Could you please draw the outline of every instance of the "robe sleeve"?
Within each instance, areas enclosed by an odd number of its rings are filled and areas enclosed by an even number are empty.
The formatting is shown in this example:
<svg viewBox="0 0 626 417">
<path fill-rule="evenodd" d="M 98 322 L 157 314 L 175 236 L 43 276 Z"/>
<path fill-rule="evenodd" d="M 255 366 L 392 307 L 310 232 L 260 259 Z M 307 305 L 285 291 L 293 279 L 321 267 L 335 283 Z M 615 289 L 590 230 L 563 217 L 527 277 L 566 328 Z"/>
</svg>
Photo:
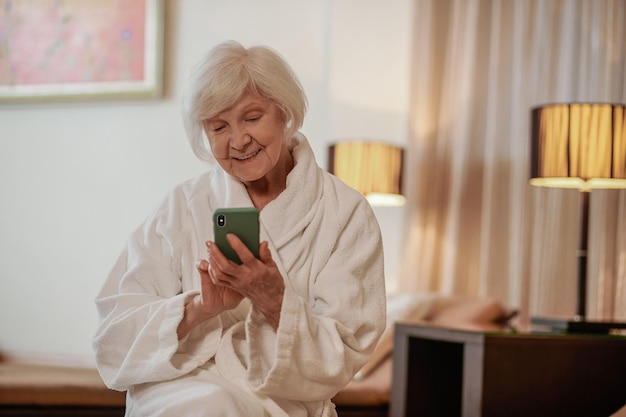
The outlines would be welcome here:
<svg viewBox="0 0 626 417">
<path fill-rule="evenodd" d="M 181 276 L 189 271 L 184 271 L 180 264 L 185 258 L 181 251 L 195 252 L 188 248 L 177 245 L 191 227 L 184 208 L 175 206 L 184 204 L 180 197 L 170 196 L 159 210 L 131 235 L 127 245 L 109 275 L 96 299 L 96 304 L 100 320 L 93 342 L 98 369 L 106 385 L 113 389 L 126 390 L 132 385 L 167 380 L 188 373 L 211 358 L 215 354 L 221 333 L 221 322 L 218 316 L 194 328 L 190 334 L 179 342 L 177 335 L 177 328 L 183 316 L 185 303 L 194 295 L 194 291 L 182 292 Z"/>
<path fill-rule="evenodd" d="M 311 296 L 308 300 L 295 293 L 291 285 L 286 285 L 278 330 L 274 332 L 259 313 L 253 309 L 246 322 L 246 331 L 250 345 L 248 378 L 252 388 L 261 393 L 292 400 L 305 401 L 327 400 L 346 384 L 368 359 L 385 327 L 386 313 L 382 243 L 378 224 L 370 207 L 363 199 L 345 218 L 345 223 L 339 223 L 318 232 L 326 235 L 321 238 L 336 243 L 329 246 L 328 258 L 317 277 L 289 277 L 295 279 L 313 280 Z"/>
</svg>

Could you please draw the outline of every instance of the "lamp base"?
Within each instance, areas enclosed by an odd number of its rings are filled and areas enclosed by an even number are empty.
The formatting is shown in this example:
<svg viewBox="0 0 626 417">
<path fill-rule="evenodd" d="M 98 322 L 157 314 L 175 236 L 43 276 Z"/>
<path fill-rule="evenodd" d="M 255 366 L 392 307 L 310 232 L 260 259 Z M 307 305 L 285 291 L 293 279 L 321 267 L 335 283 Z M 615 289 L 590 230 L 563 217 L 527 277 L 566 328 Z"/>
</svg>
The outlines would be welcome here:
<svg viewBox="0 0 626 417">
<path fill-rule="evenodd" d="M 531 326 L 533 330 L 542 331 L 546 331 L 566 333 L 583 333 L 606 334 L 624 329 L 626 329 L 626 322 L 592 321 L 588 321 L 584 319 L 576 317 L 569 319 L 548 318 L 534 317 L 531 320 Z"/>
</svg>

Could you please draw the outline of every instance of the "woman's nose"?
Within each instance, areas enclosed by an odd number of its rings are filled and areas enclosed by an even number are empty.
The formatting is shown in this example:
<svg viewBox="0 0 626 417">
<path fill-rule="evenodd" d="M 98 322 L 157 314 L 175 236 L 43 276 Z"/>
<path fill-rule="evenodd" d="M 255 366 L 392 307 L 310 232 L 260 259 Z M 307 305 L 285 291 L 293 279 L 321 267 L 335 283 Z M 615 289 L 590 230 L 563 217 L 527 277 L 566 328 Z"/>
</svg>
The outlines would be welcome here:
<svg viewBox="0 0 626 417">
<path fill-rule="evenodd" d="M 243 149 L 251 140 L 250 136 L 246 130 L 240 127 L 236 127 L 232 129 L 231 140 L 231 147 L 239 150 Z"/>
</svg>

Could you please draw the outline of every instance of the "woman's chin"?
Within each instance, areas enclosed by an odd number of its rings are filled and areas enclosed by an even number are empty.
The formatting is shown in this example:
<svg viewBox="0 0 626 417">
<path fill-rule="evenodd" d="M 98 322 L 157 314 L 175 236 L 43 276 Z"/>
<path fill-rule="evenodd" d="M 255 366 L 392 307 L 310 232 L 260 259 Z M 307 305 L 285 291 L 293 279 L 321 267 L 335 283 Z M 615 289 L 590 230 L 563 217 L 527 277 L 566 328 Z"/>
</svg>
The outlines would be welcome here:
<svg viewBox="0 0 626 417">
<path fill-rule="evenodd" d="M 244 183 L 254 182 L 264 177 L 265 172 L 260 172 L 257 170 L 237 170 L 234 174 L 235 178 Z"/>
</svg>

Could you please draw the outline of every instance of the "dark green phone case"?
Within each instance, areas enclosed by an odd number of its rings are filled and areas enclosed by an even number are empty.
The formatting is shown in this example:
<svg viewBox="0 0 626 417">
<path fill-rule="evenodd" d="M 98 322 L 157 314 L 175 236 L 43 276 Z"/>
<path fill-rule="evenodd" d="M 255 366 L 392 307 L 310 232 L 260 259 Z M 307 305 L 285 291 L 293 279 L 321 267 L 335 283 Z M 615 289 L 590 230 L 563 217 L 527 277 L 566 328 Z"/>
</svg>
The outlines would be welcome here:
<svg viewBox="0 0 626 417">
<path fill-rule="evenodd" d="M 253 207 L 248 207 L 244 208 L 224 208 L 216 209 L 213 214 L 214 240 L 221 252 L 229 259 L 239 264 L 242 263 L 238 256 L 226 239 L 226 234 L 231 233 L 235 234 L 250 250 L 257 259 L 259 256 L 259 221 L 258 219 L 259 213 L 257 209 Z"/>
</svg>

